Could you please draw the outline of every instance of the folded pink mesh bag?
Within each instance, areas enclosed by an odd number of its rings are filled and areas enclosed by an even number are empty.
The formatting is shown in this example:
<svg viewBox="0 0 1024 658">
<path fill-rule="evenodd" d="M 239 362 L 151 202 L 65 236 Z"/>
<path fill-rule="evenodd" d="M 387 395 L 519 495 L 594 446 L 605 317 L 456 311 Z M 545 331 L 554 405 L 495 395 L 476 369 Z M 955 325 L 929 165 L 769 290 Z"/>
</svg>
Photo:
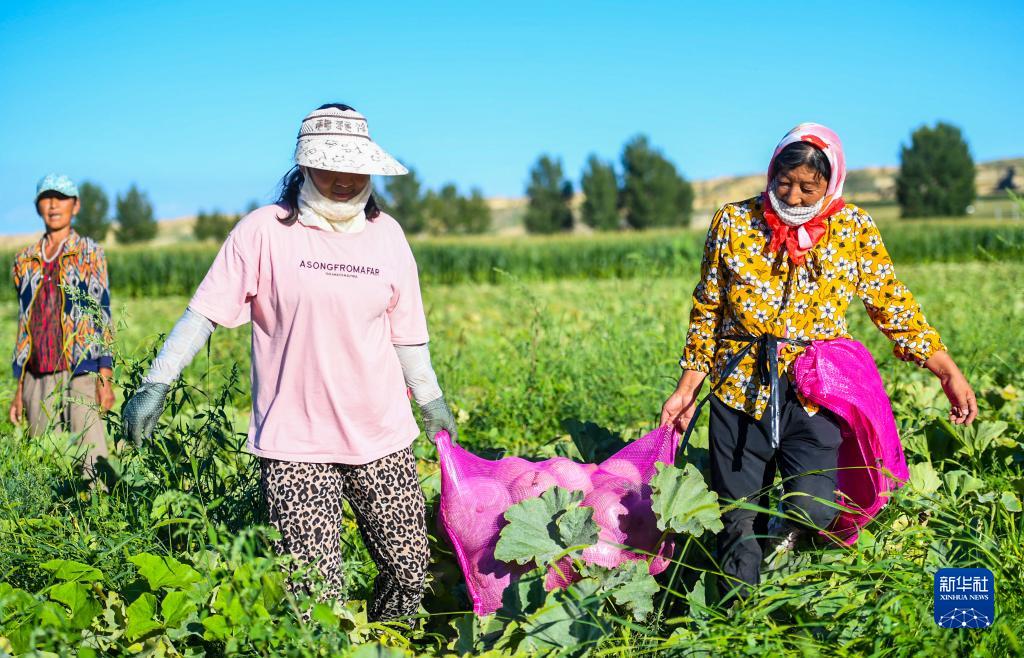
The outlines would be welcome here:
<svg viewBox="0 0 1024 658">
<path fill-rule="evenodd" d="M 441 473 L 441 497 L 439 521 L 456 552 L 476 614 L 485 615 L 500 609 L 503 593 L 509 583 L 533 567 L 498 561 L 493 555 L 501 529 L 505 524 L 504 513 L 512 505 L 532 497 L 537 497 L 554 485 L 585 493 L 582 505 L 594 508 L 594 519 L 600 529 L 598 543 L 582 551 L 583 562 L 612 569 L 629 560 L 647 560 L 654 554 L 648 569 L 653 576 L 668 568 L 673 547 L 670 541 L 659 543 L 661 536 L 652 509 L 650 482 L 657 462 L 673 463 L 679 438 L 673 428 L 658 429 L 631 443 L 600 464 L 582 464 L 561 456 L 536 463 L 515 456 L 488 461 L 455 444 L 444 431 L 436 436 Z M 548 570 L 545 585 L 548 590 L 564 587 L 578 578 L 570 559 L 566 558 Z"/>
<path fill-rule="evenodd" d="M 859 534 L 859 529 L 871 520 L 888 501 L 890 492 L 903 484 L 910 477 L 889 399 L 871 353 L 860 343 L 851 339 L 836 339 L 826 341 L 815 341 L 794 361 L 794 372 L 797 388 L 805 398 L 829 410 L 839 417 L 843 440 L 838 455 L 837 487 L 842 495 L 838 501 L 844 508 L 837 517 L 829 532 L 846 545 L 854 544 Z"/>
</svg>

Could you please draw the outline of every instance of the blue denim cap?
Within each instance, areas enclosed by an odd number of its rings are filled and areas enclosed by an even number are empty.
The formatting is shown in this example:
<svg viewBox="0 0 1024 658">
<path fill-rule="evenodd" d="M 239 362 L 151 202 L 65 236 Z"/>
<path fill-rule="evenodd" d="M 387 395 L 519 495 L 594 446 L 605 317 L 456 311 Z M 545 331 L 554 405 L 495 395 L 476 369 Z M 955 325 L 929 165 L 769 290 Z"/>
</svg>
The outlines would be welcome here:
<svg viewBox="0 0 1024 658">
<path fill-rule="evenodd" d="M 66 175 L 52 173 L 45 176 L 38 182 L 37 186 L 36 199 L 45 192 L 50 191 L 55 191 L 69 197 L 78 197 L 79 193 L 78 189 L 74 182 Z"/>
</svg>

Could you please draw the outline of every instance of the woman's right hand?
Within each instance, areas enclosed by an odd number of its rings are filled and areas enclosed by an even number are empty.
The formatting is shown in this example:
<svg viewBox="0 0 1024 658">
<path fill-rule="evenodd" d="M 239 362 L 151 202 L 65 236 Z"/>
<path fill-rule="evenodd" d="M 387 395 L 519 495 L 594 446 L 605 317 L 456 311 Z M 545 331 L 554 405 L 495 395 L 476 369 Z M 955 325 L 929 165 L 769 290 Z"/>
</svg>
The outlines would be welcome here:
<svg viewBox="0 0 1024 658">
<path fill-rule="evenodd" d="M 137 446 L 141 444 L 142 440 L 151 437 L 164 407 L 170 388 L 168 384 L 144 382 L 127 402 L 122 413 L 122 418 L 125 434 Z"/>
<path fill-rule="evenodd" d="M 693 417 L 702 383 L 705 375 L 694 371 L 685 371 L 681 377 L 676 389 L 664 403 L 661 416 L 661 427 L 671 424 L 681 433 L 685 431 Z"/>
</svg>

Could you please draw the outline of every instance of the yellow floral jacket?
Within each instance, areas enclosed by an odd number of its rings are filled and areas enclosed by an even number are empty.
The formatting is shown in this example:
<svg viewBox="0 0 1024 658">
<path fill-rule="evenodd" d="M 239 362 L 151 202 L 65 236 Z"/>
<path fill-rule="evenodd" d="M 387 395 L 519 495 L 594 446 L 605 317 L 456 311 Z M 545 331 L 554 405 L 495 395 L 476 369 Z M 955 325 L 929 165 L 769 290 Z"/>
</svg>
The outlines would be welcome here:
<svg viewBox="0 0 1024 658">
<path fill-rule="evenodd" d="M 771 334 L 794 339 L 817 340 L 849 337 L 845 313 L 854 294 L 862 300 L 872 321 L 894 344 L 894 353 L 899 359 L 923 364 L 933 353 L 947 349 L 906 286 L 897 277 L 876 225 L 868 214 L 851 203 L 827 220 L 826 234 L 807 254 L 803 265 L 793 266 L 782 249 L 778 255 L 768 251 L 770 231 L 763 217 L 760 196 L 724 206 L 712 220 L 705 246 L 699 282 L 694 291 L 689 329 L 680 367 L 709 374 L 712 387 L 718 384 L 727 361 L 746 344 L 722 336 Z M 767 406 L 769 387 L 757 375 L 755 353 L 746 355 L 716 393 L 722 402 L 759 419 Z M 780 343 L 779 370 L 782 375 L 804 349 L 800 346 Z M 801 399 L 809 414 L 817 412 L 817 406 Z"/>
</svg>

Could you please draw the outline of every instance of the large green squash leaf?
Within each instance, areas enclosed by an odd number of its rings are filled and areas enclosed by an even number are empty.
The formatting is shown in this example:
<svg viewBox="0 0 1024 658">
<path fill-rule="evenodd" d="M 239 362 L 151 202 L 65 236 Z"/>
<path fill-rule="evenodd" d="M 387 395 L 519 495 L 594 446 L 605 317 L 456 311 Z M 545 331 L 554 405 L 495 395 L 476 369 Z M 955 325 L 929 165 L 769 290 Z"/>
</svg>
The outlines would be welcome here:
<svg viewBox="0 0 1024 658">
<path fill-rule="evenodd" d="M 103 579 L 103 575 L 101 571 L 95 568 L 85 564 L 71 560 L 61 559 L 54 559 L 42 563 L 38 566 L 53 573 L 54 578 L 61 581 L 70 582 L 95 582 Z"/>
<path fill-rule="evenodd" d="M 162 628 L 162 623 L 156 619 L 156 597 L 149 593 L 144 593 L 127 608 L 127 627 L 124 635 L 131 641 L 139 639 L 153 631 Z"/>
<path fill-rule="evenodd" d="M 723 528 L 717 494 L 709 490 L 704 479 L 694 465 L 688 463 L 684 470 L 668 464 L 656 464 L 657 472 L 651 481 L 653 509 L 660 529 L 699 536 L 705 531 L 720 532 Z"/>
<path fill-rule="evenodd" d="M 612 590 L 612 597 L 616 604 L 627 606 L 631 610 L 636 621 L 641 622 L 654 610 L 653 596 L 659 591 L 659 586 L 654 577 L 650 575 L 647 561 L 633 561 L 620 566 L 619 570 L 626 572 L 629 576 L 624 581 Z"/>
<path fill-rule="evenodd" d="M 137 566 L 141 575 L 147 579 L 151 589 L 155 591 L 162 587 L 183 589 L 200 580 L 200 574 L 190 566 L 180 562 L 170 556 L 159 556 L 147 553 L 142 553 L 128 558 L 131 562 Z"/>
<path fill-rule="evenodd" d="M 88 628 L 93 618 L 102 613 L 102 607 L 95 599 L 89 586 L 76 582 L 66 582 L 52 588 L 49 593 L 50 598 L 67 606 L 70 610 L 71 622 L 74 627 L 82 629 Z"/>
<path fill-rule="evenodd" d="M 495 551 L 496 559 L 508 562 L 547 564 L 567 549 L 576 546 L 588 546 L 597 542 L 598 526 L 592 519 L 593 509 L 579 506 L 585 494 L 578 491 L 569 491 L 553 486 L 537 498 L 530 498 L 510 507 L 504 515 L 508 523 L 502 530 Z"/>
</svg>

